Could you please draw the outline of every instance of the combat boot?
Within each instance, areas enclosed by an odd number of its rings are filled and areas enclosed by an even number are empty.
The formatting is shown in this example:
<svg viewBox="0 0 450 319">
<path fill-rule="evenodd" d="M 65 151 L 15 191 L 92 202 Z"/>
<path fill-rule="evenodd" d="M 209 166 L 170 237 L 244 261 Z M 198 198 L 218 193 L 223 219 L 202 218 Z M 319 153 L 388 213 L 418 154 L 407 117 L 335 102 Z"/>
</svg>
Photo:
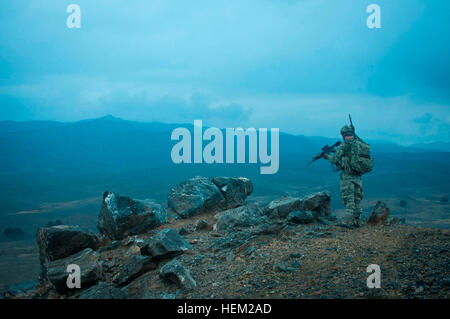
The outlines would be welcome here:
<svg viewBox="0 0 450 319">
<path fill-rule="evenodd" d="M 358 228 L 362 226 L 362 223 L 360 218 L 361 214 L 360 212 L 355 212 L 353 215 L 353 220 L 352 222 L 354 227 Z"/>
<path fill-rule="evenodd" d="M 357 228 L 362 227 L 362 223 L 360 219 L 355 217 L 354 217 L 352 222 L 353 226 L 353 227 Z"/>
<path fill-rule="evenodd" d="M 339 226 L 351 229 L 355 228 L 355 223 L 355 219 L 353 215 L 354 214 L 347 214 L 347 215 L 343 217 L 340 223 L 338 223 Z M 356 226 L 356 227 L 360 227 L 358 226 Z"/>
</svg>

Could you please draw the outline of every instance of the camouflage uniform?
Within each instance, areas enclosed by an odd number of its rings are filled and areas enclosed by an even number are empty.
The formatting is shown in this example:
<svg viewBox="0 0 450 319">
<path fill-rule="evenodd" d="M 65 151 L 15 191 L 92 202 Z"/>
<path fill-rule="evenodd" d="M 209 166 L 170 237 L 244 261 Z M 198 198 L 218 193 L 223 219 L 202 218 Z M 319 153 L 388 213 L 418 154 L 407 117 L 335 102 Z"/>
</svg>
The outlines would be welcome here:
<svg viewBox="0 0 450 319">
<path fill-rule="evenodd" d="M 335 165 L 338 170 L 341 170 L 341 181 L 340 188 L 341 196 L 346 207 L 346 214 L 347 218 L 353 218 L 353 222 L 358 221 L 362 212 L 361 201 L 363 197 L 362 182 L 361 174 L 357 174 L 351 170 L 349 163 L 352 155 L 351 148 L 351 144 L 356 142 L 355 136 L 353 140 L 345 141 L 339 146 L 334 155 L 328 156 L 328 160 Z"/>
</svg>

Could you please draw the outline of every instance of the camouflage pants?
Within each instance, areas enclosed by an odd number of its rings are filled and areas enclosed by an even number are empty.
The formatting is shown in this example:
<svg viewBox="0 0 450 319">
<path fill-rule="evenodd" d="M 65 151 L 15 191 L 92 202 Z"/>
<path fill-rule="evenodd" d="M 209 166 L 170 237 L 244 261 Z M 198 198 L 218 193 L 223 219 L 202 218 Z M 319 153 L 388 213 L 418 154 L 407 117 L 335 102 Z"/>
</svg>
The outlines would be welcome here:
<svg viewBox="0 0 450 319">
<path fill-rule="evenodd" d="M 362 183 L 362 179 L 360 175 L 350 175 L 343 172 L 341 175 L 341 181 L 340 190 L 343 201 L 346 208 L 346 215 L 359 219 L 362 212 L 361 201 L 363 197 Z"/>
</svg>

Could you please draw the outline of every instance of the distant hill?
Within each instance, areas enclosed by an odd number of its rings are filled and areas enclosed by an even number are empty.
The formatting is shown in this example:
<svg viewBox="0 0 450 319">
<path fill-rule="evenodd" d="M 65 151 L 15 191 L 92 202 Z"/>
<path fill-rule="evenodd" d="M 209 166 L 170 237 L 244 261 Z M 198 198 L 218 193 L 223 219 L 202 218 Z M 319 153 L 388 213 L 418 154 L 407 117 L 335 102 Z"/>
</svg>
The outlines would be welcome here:
<svg viewBox="0 0 450 319">
<path fill-rule="evenodd" d="M 425 150 L 441 151 L 450 152 L 450 143 L 440 142 L 436 142 L 434 143 L 420 143 L 411 145 L 411 147 L 414 147 L 419 148 Z"/>
<path fill-rule="evenodd" d="M 47 122 L 25 122 L 21 123 L 9 122 L 0 122 L 0 144 L 9 152 L 3 152 L 0 156 L 0 169 L 2 173 L 49 170 L 54 171 L 76 170 L 91 171 L 110 171 L 125 170 L 131 168 L 146 167 L 170 161 L 170 132 L 176 125 L 157 123 L 146 123 L 127 121 L 109 116 L 96 119 L 69 123 Z"/>
<path fill-rule="evenodd" d="M 68 123 L 54 122 L 22 122 L 0 121 L 0 144 L 3 150 L 0 154 L 0 224 L 4 227 L 19 227 L 25 231 L 26 236 L 34 237 L 36 228 L 52 220 L 61 219 L 66 223 L 77 224 L 94 229 L 101 196 L 106 189 L 137 198 L 152 198 L 165 205 L 170 188 L 182 180 L 196 175 L 211 176 L 245 176 L 252 179 L 257 186 L 252 197 L 255 201 L 266 202 L 283 195 L 302 195 L 321 190 L 332 191 L 332 207 L 338 210 L 343 208 L 339 193 L 339 173 L 333 172 L 329 163 L 322 159 L 309 166 L 305 166 L 324 144 L 333 144 L 338 138 L 312 137 L 280 133 L 280 161 L 278 174 L 272 175 L 260 175 L 260 164 L 174 164 L 169 155 L 175 142 L 170 140 L 172 130 L 177 127 L 193 128 L 192 124 L 174 124 L 135 122 L 109 116 L 101 118 Z M 447 177 L 450 172 L 450 152 L 439 152 L 412 147 L 404 147 L 389 143 L 369 140 L 375 162 L 374 171 L 364 176 L 364 205 L 371 205 L 379 199 L 389 200 L 394 210 L 393 214 L 414 214 L 414 223 L 450 227 L 449 206 L 440 202 L 441 198 L 449 197 L 450 181 Z M 407 200 L 410 205 L 405 209 L 397 205 L 401 198 Z M 433 215 L 422 210 L 426 205 L 433 208 Z"/>
<path fill-rule="evenodd" d="M 156 122 L 147 123 L 123 120 L 112 116 L 107 116 L 101 118 L 68 123 L 42 121 L 30 122 L 22 122 L 4 121 L 0 122 L 0 146 L 9 151 L 0 153 L 0 173 L 5 174 L 14 172 L 35 171 L 107 171 L 119 171 L 171 164 L 170 151 L 175 142 L 170 140 L 170 135 L 173 129 L 180 126 L 192 129 L 192 124 L 167 124 Z M 280 133 L 280 158 L 291 157 L 295 154 L 313 156 L 325 144 L 334 143 L 337 139 L 317 137 L 298 136 Z M 433 148 L 405 147 L 390 143 L 379 143 L 372 141 L 372 149 L 374 154 L 381 153 L 419 152 L 433 150 Z"/>
</svg>

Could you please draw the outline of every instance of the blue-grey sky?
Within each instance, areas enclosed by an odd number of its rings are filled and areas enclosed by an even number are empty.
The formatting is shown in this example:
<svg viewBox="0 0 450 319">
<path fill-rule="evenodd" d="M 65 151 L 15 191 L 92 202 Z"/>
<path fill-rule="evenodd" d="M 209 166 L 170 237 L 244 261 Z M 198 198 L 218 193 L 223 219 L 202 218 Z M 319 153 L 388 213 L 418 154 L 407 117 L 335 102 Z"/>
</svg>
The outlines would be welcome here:
<svg viewBox="0 0 450 319">
<path fill-rule="evenodd" d="M 0 120 L 50 120 L 73 121 L 110 114 L 130 120 L 192 123 L 194 119 L 203 119 L 203 125 L 225 127 L 279 127 L 281 131 L 307 135 L 337 136 L 341 126 L 347 123 L 347 114 L 351 112 L 360 136 L 406 144 L 418 142 L 450 141 L 450 25 L 448 18 L 450 4 L 448 0 L 222 0 L 172 1 L 167 0 L 1 0 L 0 5 Z M 72 3 L 80 4 L 82 16 L 82 29 L 68 29 L 66 7 Z M 368 29 L 366 7 L 373 2 L 381 7 L 381 29 Z"/>
</svg>

